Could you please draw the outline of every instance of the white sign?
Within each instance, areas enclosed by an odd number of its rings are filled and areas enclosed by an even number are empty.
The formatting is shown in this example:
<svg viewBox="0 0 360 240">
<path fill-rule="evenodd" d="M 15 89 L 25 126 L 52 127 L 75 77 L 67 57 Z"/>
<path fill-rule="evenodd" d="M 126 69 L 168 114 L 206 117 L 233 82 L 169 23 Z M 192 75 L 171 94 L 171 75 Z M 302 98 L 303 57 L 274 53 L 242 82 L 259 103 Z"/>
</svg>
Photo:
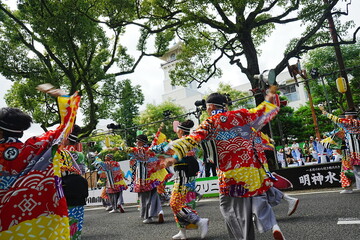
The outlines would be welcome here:
<svg viewBox="0 0 360 240">
<path fill-rule="evenodd" d="M 196 191 L 201 194 L 205 196 L 215 196 L 219 193 L 219 189 L 217 177 L 210 177 L 206 178 L 200 178 L 196 179 Z M 87 199 L 87 206 L 91 206 L 102 205 L 102 201 L 101 196 L 102 189 L 95 189 L 93 190 L 89 190 L 89 196 Z M 130 192 L 129 188 L 123 192 L 124 203 L 137 203 L 138 198 L 136 193 Z M 131 173 L 129 164 L 129 160 L 124 161 L 120 161 L 120 165 L 125 175 L 126 182 L 130 185 L 131 177 Z M 168 182 L 166 185 L 166 191 L 170 193 L 173 186 L 173 182 Z"/>
</svg>

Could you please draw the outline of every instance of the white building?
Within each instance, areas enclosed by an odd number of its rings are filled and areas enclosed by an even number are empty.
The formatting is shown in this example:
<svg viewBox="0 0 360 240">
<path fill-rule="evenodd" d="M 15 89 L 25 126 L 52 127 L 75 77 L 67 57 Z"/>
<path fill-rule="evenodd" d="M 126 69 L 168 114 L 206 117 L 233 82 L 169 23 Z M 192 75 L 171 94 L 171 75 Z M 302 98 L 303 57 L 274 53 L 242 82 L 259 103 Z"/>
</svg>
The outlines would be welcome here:
<svg viewBox="0 0 360 240">
<path fill-rule="evenodd" d="M 288 101 L 288 106 L 293 107 L 291 108 L 297 109 L 302 106 L 306 105 L 306 103 L 309 99 L 308 100 L 308 95 L 306 91 L 304 83 L 300 82 L 297 87 L 296 83 L 295 85 L 295 80 L 291 77 L 288 71 L 286 70 L 279 74 L 276 79 L 279 85 L 279 90 L 283 95 L 287 97 Z M 304 80 L 298 76 L 297 75 L 298 82 Z"/>
<path fill-rule="evenodd" d="M 279 85 L 279 91 L 280 91 L 282 95 L 286 96 L 288 100 L 288 106 L 293 107 L 291 108 L 297 109 L 303 105 L 306 105 L 307 100 L 308 102 L 308 97 L 307 93 L 305 89 L 304 83 L 299 83 L 299 87 L 295 84 L 295 80 L 291 77 L 287 70 L 279 74 L 276 78 L 276 80 Z M 250 90 L 252 88 L 250 82 L 234 87 L 237 90 L 244 92 L 248 92 L 250 94 L 248 95 L 252 94 Z M 302 81 L 302 79 L 298 77 L 298 81 Z"/>
<path fill-rule="evenodd" d="M 204 94 L 198 91 L 197 87 L 195 82 L 190 83 L 187 87 L 179 86 L 172 86 L 170 78 L 170 71 L 174 69 L 177 61 L 176 56 L 180 53 L 181 49 L 181 43 L 179 42 L 169 49 L 169 51 L 163 55 L 160 59 L 166 62 L 160 65 L 164 72 L 164 79 L 163 83 L 164 87 L 164 92 L 162 95 L 162 101 L 170 101 L 180 105 L 185 108 L 186 112 L 192 112 L 196 110 L 195 101 L 203 99 Z M 299 83 L 299 86 L 296 85 L 294 80 L 286 70 L 278 75 L 276 79 L 279 85 L 280 85 L 279 90 L 282 94 L 288 98 L 288 106 L 292 107 L 296 109 L 305 104 L 308 100 L 307 94 L 303 83 Z M 249 93 L 249 95 L 252 95 L 250 82 L 233 87 L 240 91 Z M 197 120 L 194 115 L 191 115 L 191 119 L 197 124 Z M 301 81 L 301 78 L 298 80 Z"/>
<path fill-rule="evenodd" d="M 162 96 L 163 101 L 170 101 L 175 103 L 185 108 L 186 112 L 192 112 L 196 110 L 195 101 L 203 99 L 204 94 L 203 94 L 197 90 L 196 82 L 191 82 L 187 87 L 179 86 L 172 86 L 170 78 L 170 71 L 174 69 L 177 61 L 176 58 L 177 54 L 181 51 L 181 44 L 180 42 L 168 50 L 169 51 L 163 55 L 160 59 L 166 62 L 160 65 L 164 72 L 164 82 L 163 80 L 164 88 L 164 92 Z M 196 124 L 198 120 L 196 119 L 194 115 L 188 117 L 193 120 Z"/>
</svg>

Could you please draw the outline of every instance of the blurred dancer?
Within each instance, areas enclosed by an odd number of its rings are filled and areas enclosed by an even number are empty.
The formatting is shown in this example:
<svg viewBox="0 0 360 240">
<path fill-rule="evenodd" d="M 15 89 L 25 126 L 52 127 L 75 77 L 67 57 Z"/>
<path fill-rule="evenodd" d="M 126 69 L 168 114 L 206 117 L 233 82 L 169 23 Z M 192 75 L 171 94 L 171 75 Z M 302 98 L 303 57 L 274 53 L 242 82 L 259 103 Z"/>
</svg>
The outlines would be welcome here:
<svg viewBox="0 0 360 240">
<path fill-rule="evenodd" d="M 70 237 L 67 203 L 61 185 L 60 161 L 61 155 L 61 149 L 73 127 L 80 99 L 76 92 L 73 96 L 66 95 L 62 90 L 54 89 L 52 85 L 47 84 L 38 86 L 38 90 L 52 95 L 57 97 L 61 124 L 54 130 L 51 130 L 39 136 L 27 139 L 24 143 L 20 141 L 24 131 L 29 128 L 32 121 L 30 116 L 18 109 L 14 108 L 4 108 L 0 109 L 0 150 L 1 154 L 0 159 L 0 239 L 16 239 L 19 235 L 28 236 L 33 236 L 33 238 L 55 239 L 59 236 L 66 238 Z M 26 209 L 13 206 L 21 206 L 26 199 L 27 205 Z"/>
<path fill-rule="evenodd" d="M 344 155 L 342 163 L 341 179 L 342 187 L 344 188 L 340 193 L 353 193 L 353 181 L 347 175 L 346 177 L 346 172 L 350 172 L 352 171 L 355 178 L 356 188 L 360 190 L 360 120 L 357 119 L 357 113 L 354 109 L 350 109 L 345 112 L 345 118 L 340 118 L 326 112 L 323 106 L 319 106 L 322 113 L 344 130 L 345 135 L 345 139 L 346 149 L 344 149 Z"/>
<path fill-rule="evenodd" d="M 174 165 L 174 184 L 170 201 L 170 206 L 173 211 L 176 223 L 180 231 L 171 238 L 174 239 L 186 239 L 186 230 L 199 227 L 201 238 L 205 237 L 207 233 L 209 220 L 206 218 L 200 218 L 195 210 L 191 207 L 191 203 L 194 203 L 196 198 L 195 182 L 198 171 L 198 162 L 195 156 L 195 150 L 190 151 L 181 159 L 176 160 L 170 163 Z M 191 129 L 194 125 L 193 120 L 186 120 L 178 125 L 176 133 L 179 138 L 180 139 L 189 134 Z M 151 148 L 156 152 L 162 152 L 165 144 Z"/>
<path fill-rule="evenodd" d="M 157 192 L 157 186 L 167 180 L 171 176 L 165 167 L 164 159 L 160 159 L 155 156 L 155 153 L 149 150 L 149 144 L 147 136 L 142 134 L 136 137 L 136 143 L 137 147 L 121 147 L 114 149 L 128 152 L 130 156 L 130 168 L 132 172 L 132 181 L 130 191 L 138 193 L 138 196 L 140 200 L 140 214 L 143 219 L 143 223 L 147 224 L 154 222 L 154 217 L 158 216 L 158 223 L 164 223 L 164 216 L 159 195 Z"/>
<path fill-rule="evenodd" d="M 98 157 L 93 164 L 98 169 L 105 172 L 106 176 L 106 183 L 105 188 L 111 204 L 112 210 L 108 213 L 113 213 L 124 212 L 123 206 L 120 204 L 118 204 L 120 198 L 120 202 L 121 202 L 123 191 L 127 189 L 127 185 L 124 180 L 124 174 L 120 167 L 120 163 L 113 160 L 113 154 L 105 154 L 104 161 L 100 161 Z"/>
</svg>

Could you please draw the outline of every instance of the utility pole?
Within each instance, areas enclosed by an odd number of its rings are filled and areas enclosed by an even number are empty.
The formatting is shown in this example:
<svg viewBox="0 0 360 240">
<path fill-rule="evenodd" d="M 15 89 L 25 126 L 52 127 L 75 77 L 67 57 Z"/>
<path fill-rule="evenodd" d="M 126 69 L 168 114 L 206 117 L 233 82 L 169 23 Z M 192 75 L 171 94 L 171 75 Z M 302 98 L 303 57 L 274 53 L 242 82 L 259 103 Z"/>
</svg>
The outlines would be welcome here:
<svg viewBox="0 0 360 240">
<path fill-rule="evenodd" d="M 316 115 L 315 110 L 313 103 L 312 97 L 309 84 L 308 81 L 307 76 L 304 76 L 302 73 L 301 77 L 305 80 L 304 83 L 306 89 L 308 94 L 310 109 L 311 109 L 312 117 L 314 125 L 315 134 L 316 138 L 321 139 L 321 137 L 319 129 Z"/>
<path fill-rule="evenodd" d="M 351 90 L 350 90 L 348 78 L 345 69 L 345 65 L 344 63 L 342 54 L 339 43 L 337 33 L 334 22 L 331 13 L 331 11 L 328 15 L 327 19 L 328 19 L 330 35 L 331 35 L 333 42 L 337 60 L 340 70 L 341 78 L 342 76 L 345 80 L 347 88 L 347 90 L 345 93 L 346 98 L 348 107 L 348 109 L 355 109 L 355 107 L 352 96 Z M 328 0 L 323 0 L 324 4 L 328 4 Z"/>
<path fill-rule="evenodd" d="M 306 70 L 301 70 L 300 62 L 298 59 L 297 64 L 289 65 L 288 64 L 288 69 L 290 76 L 294 78 L 295 82 L 296 85 L 299 86 L 298 83 L 296 76 L 298 75 L 302 76 L 301 77 L 304 81 L 305 88 L 308 94 L 309 101 L 309 105 L 311 110 L 313 122 L 314 124 L 315 136 L 319 139 L 321 139 L 321 137 L 319 129 L 316 115 L 312 97 L 309 84 L 307 75 Z"/>
</svg>

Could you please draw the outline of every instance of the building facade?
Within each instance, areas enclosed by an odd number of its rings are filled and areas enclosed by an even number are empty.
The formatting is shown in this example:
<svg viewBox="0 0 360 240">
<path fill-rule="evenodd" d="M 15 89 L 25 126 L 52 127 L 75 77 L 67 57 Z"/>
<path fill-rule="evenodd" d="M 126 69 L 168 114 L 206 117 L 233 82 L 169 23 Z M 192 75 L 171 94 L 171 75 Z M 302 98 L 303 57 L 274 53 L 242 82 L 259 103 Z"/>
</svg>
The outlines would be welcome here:
<svg viewBox="0 0 360 240">
<path fill-rule="evenodd" d="M 169 51 L 159 58 L 165 62 L 161 66 L 164 73 L 164 81 L 163 79 L 164 92 L 162 95 L 162 100 L 172 102 L 184 107 L 186 112 L 192 112 L 196 111 L 195 101 L 200 100 L 205 96 L 197 88 L 196 82 L 192 82 L 186 86 L 176 86 L 171 84 L 170 73 L 175 67 L 177 61 L 177 56 L 181 51 L 181 43 L 179 42 L 169 49 Z M 297 86 L 294 79 L 290 75 L 287 70 L 277 76 L 277 80 L 281 94 L 287 97 L 289 106 L 296 109 L 303 105 L 309 100 L 303 83 L 301 83 Z M 250 82 L 233 87 L 238 91 L 246 92 L 250 95 L 252 95 Z M 194 115 L 190 115 L 190 117 L 195 123 L 197 126 L 198 120 Z M 253 102 L 255 103 L 251 97 L 248 102 Z"/>
<path fill-rule="evenodd" d="M 163 56 L 159 58 L 165 62 L 161 66 L 164 73 L 164 81 L 163 79 L 164 92 L 162 95 L 162 101 L 169 101 L 177 104 L 183 107 L 186 112 L 192 112 L 196 111 L 195 101 L 203 99 L 204 94 L 198 91 L 195 81 L 187 85 L 186 87 L 173 85 L 171 83 L 170 76 L 170 72 L 175 69 L 175 65 L 177 61 L 176 56 L 180 53 L 181 49 L 181 43 L 177 43 L 171 48 Z M 189 118 L 194 121 L 196 125 L 198 121 L 194 115 L 190 115 Z"/>
</svg>

